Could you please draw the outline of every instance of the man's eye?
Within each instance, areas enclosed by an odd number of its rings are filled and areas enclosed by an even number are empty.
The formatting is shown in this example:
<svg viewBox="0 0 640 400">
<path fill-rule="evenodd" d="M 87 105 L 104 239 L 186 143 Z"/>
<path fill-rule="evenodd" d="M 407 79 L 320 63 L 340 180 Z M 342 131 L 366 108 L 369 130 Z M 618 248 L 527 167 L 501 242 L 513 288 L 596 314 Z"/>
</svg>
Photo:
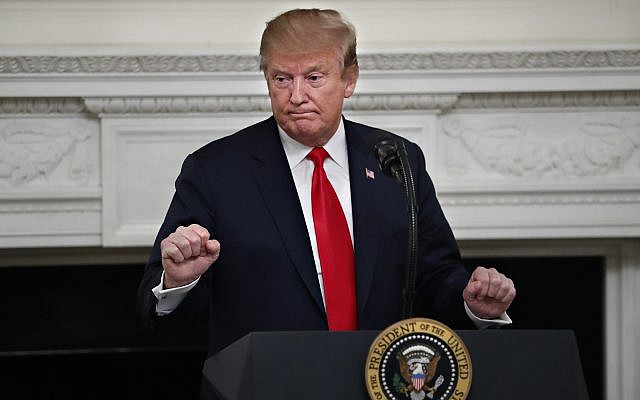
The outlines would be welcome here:
<svg viewBox="0 0 640 400">
<path fill-rule="evenodd" d="M 314 87 L 318 87 L 323 85 L 326 81 L 326 79 L 324 75 L 320 74 L 312 74 L 314 75 L 310 75 L 307 77 L 307 81 Z"/>
<path fill-rule="evenodd" d="M 284 76 L 275 76 L 274 79 L 276 83 L 284 83 L 288 81 L 288 78 Z"/>
</svg>

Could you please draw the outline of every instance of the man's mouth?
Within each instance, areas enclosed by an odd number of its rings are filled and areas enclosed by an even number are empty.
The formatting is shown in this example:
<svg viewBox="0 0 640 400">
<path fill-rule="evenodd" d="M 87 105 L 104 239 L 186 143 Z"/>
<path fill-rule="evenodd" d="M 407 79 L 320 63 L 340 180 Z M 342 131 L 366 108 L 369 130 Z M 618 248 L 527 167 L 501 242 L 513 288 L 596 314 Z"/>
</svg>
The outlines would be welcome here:
<svg viewBox="0 0 640 400">
<path fill-rule="evenodd" d="M 312 115 L 316 113 L 312 111 L 308 111 L 300 110 L 298 111 L 292 111 L 288 112 L 289 115 L 293 117 L 307 117 Z"/>
</svg>

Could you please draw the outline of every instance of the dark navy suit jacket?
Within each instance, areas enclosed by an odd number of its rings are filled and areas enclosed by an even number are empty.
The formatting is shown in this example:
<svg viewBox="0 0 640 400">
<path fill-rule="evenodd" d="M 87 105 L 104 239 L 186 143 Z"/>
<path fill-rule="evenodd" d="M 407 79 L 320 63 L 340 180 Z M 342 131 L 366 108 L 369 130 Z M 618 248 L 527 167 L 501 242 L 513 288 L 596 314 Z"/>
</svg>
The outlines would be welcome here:
<svg viewBox="0 0 640 400">
<path fill-rule="evenodd" d="M 326 330 L 327 323 L 307 229 L 298 197 L 274 119 L 270 118 L 230 136 L 210 143 L 187 157 L 176 183 L 176 191 L 146 267 L 139 291 L 139 310 L 147 321 L 155 321 L 208 308 L 209 326 L 209 353 L 214 353 L 251 331 L 296 330 Z M 408 234 L 406 196 L 401 185 L 381 172 L 371 149 L 372 139 L 380 130 L 345 120 L 350 173 L 359 329 L 367 330 L 382 329 L 401 318 L 402 295 L 405 279 Z M 419 207 L 419 246 L 416 315 L 437 319 L 454 328 L 472 327 L 463 307 L 462 291 L 469 277 L 462 265 L 456 243 L 436 197 L 434 187 L 425 169 L 425 159 L 417 145 L 405 141 L 414 176 Z M 155 317 L 156 300 L 150 289 L 159 283 L 162 270 L 159 246 L 161 241 L 181 225 L 187 226 L 194 223 L 204 226 L 221 244 L 221 255 L 176 310 L 167 317 Z M 366 169 L 375 172 L 375 180 L 366 176 Z"/>
</svg>

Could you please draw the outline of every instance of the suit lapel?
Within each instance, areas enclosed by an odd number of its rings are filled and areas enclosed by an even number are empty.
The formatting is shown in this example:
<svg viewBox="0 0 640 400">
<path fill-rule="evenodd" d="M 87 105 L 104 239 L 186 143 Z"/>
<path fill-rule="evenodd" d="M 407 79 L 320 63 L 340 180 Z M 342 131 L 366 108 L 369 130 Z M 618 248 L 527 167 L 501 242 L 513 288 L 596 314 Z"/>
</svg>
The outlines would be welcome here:
<svg viewBox="0 0 640 400">
<path fill-rule="evenodd" d="M 308 234 L 302 211 L 291 173 L 277 130 L 277 126 L 274 119 L 270 118 L 266 123 L 266 128 L 256 133 L 251 150 L 256 161 L 253 176 L 264 201 L 279 232 L 292 263 L 317 304 L 324 313 L 324 308 Z"/>
<path fill-rule="evenodd" d="M 377 257 L 379 228 L 376 217 L 379 213 L 380 190 L 376 184 L 376 178 L 372 179 L 367 170 L 377 174 L 381 174 L 378 164 L 374 157 L 362 128 L 345 119 L 345 130 L 347 139 L 349 163 L 354 236 L 355 261 L 356 265 L 358 313 L 361 315 L 369 296 L 375 268 L 375 261 Z"/>
</svg>

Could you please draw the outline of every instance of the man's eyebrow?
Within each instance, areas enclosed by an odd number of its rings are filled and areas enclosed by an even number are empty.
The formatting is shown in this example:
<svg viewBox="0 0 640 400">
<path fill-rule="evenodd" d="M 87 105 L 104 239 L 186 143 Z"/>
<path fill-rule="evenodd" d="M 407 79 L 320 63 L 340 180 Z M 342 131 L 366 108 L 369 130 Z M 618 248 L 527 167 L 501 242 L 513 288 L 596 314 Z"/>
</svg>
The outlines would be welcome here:
<svg viewBox="0 0 640 400">
<path fill-rule="evenodd" d="M 305 75 L 313 72 L 317 72 L 326 73 L 327 68 L 325 63 L 318 63 L 302 70 L 302 74 Z M 277 74 L 290 75 L 294 75 L 290 72 L 286 71 L 283 69 L 276 66 L 271 68 L 271 75 Z"/>
<path fill-rule="evenodd" d="M 270 68 L 270 74 L 273 75 L 280 74 L 289 75 L 289 73 L 284 71 L 279 68 Z"/>
<path fill-rule="evenodd" d="M 308 72 L 307 73 L 319 72 L 320 73 L 325 74 L 327 73 L 326 69 L 325 69 L 320 66 L 317 66 L 313 68 Z"/>
<path fill-rule="evenodd" d="M 310 67 L 305 73 L 307 74 L 313 72 L 320 72 L 325 73 L 327 69 L 328 69 L 326 64 L 324 63 L 319 63 Z"/>
</svg>

